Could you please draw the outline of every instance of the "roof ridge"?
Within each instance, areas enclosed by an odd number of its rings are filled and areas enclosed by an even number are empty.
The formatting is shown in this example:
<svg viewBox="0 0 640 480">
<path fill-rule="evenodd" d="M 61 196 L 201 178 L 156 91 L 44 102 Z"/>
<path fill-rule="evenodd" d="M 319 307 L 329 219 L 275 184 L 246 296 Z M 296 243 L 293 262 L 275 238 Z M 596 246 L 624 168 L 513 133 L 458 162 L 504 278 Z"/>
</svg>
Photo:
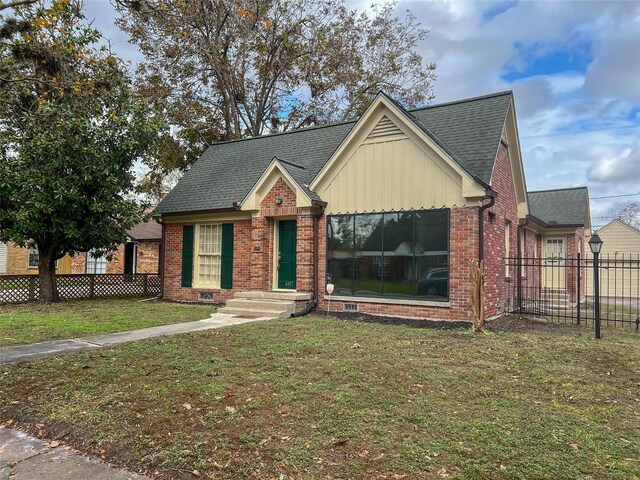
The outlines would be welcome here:
<svg viewBox="0 0 640 480">
<path fill-rule="evenodd" d="M 281 162 L 285 164 L 305 170 L 307 168 L 303 166 L 280 158 L 276 156 L 274 158 Z"/>
<path fill-rule="evenodd" d="M 588 189 L 588 186 L 581 186 L 577 187 L 558 188 L 554 189 L 539 190 L 531 191 L 527 191 L 527 194 L 532 193 L 540 193 L 558 191 L 578 190 L 581 189 Z"/>
<path fill-rule="evenodd" d="M 594 230 L 598 232 L 608 227 L 614 223 L 617 222 L 630 229 L 637 233 L 640 233 L 640 228 L 638 228 L 618 218 L 613 218 L 612 220 L 598 229 Z"/>
<path fill-rule="evenodd" d="M 280 136 L 295 133 L 297 133 L 324 128 L 337 126 L 344 125 L 357 122 L 357 120 L 351 120 L 349 121 L 345 121 L 320 125 L 316 125 L 308 127 L 303 127 L 291 130 L 280 132 L 259 135 L 217 142 L 212 143 L 209 147 L 217 145 L 227 144 L 270 137 Z"/>
<path fill-rule="evenodd" d="M 508 95 L 513 95 L 513 90 L 506 90 L 502 91 L 463 99 L 425 106 L 406 110 L 410 113 L 428 109 L 431 109 L 439 107 L 446 106 L 474 101 Z"/>
<path fill-rule="evenodd" d="M 337 122 L 298 128 L 281 132 L 271 133 L 253 136 L 248 137 L 217 142 L 212 143 L 210 146 L 226 144 L 256 139 L 261 138 L 272 137 L 313 130 L 341 125 L 354 124 L 359 120 L 349 120 L 347 121 Z M 506 90 L 489 94 L 438 104 L 410 109 L 405 108 L 395 100 L 385 93 L 383 92 L 385 96 L 389 98 L 406 112 L 411 113 L 429 109 L 474 101 L 489 98 L 513 94 L 512 90 Z"/>
</svg>

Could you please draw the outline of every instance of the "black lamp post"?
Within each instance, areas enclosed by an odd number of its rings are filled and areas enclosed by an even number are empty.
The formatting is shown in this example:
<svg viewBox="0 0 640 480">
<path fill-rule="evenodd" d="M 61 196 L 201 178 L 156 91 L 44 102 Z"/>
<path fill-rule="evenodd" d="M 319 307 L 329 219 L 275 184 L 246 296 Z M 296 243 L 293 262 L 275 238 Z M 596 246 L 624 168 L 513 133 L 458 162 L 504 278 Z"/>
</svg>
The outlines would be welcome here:
<svg viewBox="0 0 640 480">
<path fill-rule="evenodd" d="M 588 243 L 594 258 L 593 269 L 594 267 L 594 279 L 595 313 L 595 336 L 598 340 L 601 337 L 600 332 L 600 303 L 599 280 L 599 265 L 598 261 L 603 242 L 596 233 L 591 238 Z"/>
</svg>

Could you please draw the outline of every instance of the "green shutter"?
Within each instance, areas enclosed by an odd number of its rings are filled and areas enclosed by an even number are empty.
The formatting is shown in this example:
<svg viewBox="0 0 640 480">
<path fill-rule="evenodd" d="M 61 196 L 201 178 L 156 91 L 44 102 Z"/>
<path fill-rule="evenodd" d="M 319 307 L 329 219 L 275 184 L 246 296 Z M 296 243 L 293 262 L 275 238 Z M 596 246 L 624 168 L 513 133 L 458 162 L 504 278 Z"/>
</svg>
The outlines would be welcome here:
<svg viewBox="0 0 640 480">
<path fill-rule="evenodd" d="M 182 260 L 181 287 L 192 287 L 193 269 L 193 261 L 194 239 L 194 229 L 193 225 L 183 225 Z"/>
<path fill-rule="evenodd" d="M 232 288 L 233 272 L 233 247 L 234 225 L 231 223 L 224 223 L 222 226 L 221 265 L 221 288 L 229 289 Z"/>
</svg>

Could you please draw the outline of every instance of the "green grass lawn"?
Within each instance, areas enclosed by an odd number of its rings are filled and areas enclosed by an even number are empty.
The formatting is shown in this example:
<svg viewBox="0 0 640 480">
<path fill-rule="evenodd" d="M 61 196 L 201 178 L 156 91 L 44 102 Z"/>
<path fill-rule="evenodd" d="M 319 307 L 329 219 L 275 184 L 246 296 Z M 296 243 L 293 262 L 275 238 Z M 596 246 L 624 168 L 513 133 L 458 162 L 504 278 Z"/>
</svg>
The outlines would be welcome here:
<svg viewBox="0 0 640 480">
<path fill-rule="evenodd" d="M 606 328 L 600 341 L 593 340 L 591 329 L 573 326 L 504 324 L 507 330 L 474 335 L 465 330 L 438 330 L 376 324 L 319 317 L 267 321 L 184 335 L 147 340 L 117 347 L 1 367 L 0 416 L 7 424 L 66 444 L 157 478 L 404 479 L 442 478 L 471 479 L 631 479 L 640 477 L 640 335 Z"/>
<path fill-rule="evenodd" d="M 141 302 L 140 299 L 101 299 L 99 300 L 82 300 L 66 301 L 48 305 L 36 303 L 0 306 L 0 346 L 23 344 L 66 338 L 72 338 L 89 335 L 100 334 L 208 318 L 215 310 L 214 306 L 191 305 L 154 301 Z"/>
</svg>

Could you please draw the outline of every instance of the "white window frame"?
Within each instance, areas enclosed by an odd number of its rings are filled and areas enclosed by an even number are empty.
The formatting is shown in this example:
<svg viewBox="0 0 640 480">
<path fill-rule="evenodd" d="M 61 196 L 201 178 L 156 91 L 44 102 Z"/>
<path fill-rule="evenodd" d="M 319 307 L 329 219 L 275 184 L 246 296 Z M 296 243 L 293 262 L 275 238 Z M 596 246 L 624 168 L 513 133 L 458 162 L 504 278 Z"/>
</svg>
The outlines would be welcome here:
<svg viewBox="0 0 640 480">
<path fill-rule="evenodd" d="M 39 268 L 39 254 L 38 247 L 35 245 L 31 245 L 33 246 L 28 247 L 27 267 L 31 269 L 35 269 Z M 36 265 L 31 265 L 31 253 L 32 249 L 35 250 L 35 254 L 37 257 Z M 58 260 L 56 260 L 55 263 L 54 268 L 57 269 L 58 267 Z"/>
<path fill-rule="evenodd" d="M 565 264 L 567 256 L 567 241 L 565 237 L 544 237 L 543 249 L 544 247 L 543 257 L 545 260 L 545 265 L 557 265 L 561 266 Z M 562 256 L 558 255 L 557 257 L 553 256 L 549 257 L 547 253 L 547 244 L 552 243 L 558 245 L 562 245 Z"/>
<path fill-rule="evenodd" d="M 196 223 L 194 249 L 194 286 L 197 288 L 209 288 L 220 289 L 221 271 L 222 230 L 222 223 L 217 223 L 211 222 L 209 223 Z M 201 278 L 201 260 L 209 256 L 211 260 L 210 265 L 212 269 L 210 282 Z M 212 240 L 205 245 L 201 244 L 201 231 L 206 227 L 212 227 Z M 203 252 L 200 251 L 203 247 Z"/>
<path fill-rule="evenodd" d="M 510 253 L 510 249 L 511 221 L 507 221 L 505 224 L 504 234 L 505 248 L 505 277 L 510 277 L 510 266 L 509 261 Z"/>
<path fill-rule="evenodd" d="M 85 274 L 94 274 L 99 275 L 107 273 L 107 260 L 105 255 L 98 257 L 93 257 L 91 253 L 95 250 L 92 250 L 86 253 L 85 268 Z M 97 271 L 98 265 L 104 265 L 104 271 Z M 92 267 L 90 270 L 90 263 Z M 102 270 L 102 268 L 99 269 Z"/>
<path fill-rule="evenodd" d="M 38 268 L 39 266 L 39 254 L 38 247 L 34 245 L 28 247 L 28 253 L 27 264 L 28 268 Z M 32 265 L 31 261 L 32 255 L 34 255 L 36 260 L 35 265 Z"/>
</svg>

